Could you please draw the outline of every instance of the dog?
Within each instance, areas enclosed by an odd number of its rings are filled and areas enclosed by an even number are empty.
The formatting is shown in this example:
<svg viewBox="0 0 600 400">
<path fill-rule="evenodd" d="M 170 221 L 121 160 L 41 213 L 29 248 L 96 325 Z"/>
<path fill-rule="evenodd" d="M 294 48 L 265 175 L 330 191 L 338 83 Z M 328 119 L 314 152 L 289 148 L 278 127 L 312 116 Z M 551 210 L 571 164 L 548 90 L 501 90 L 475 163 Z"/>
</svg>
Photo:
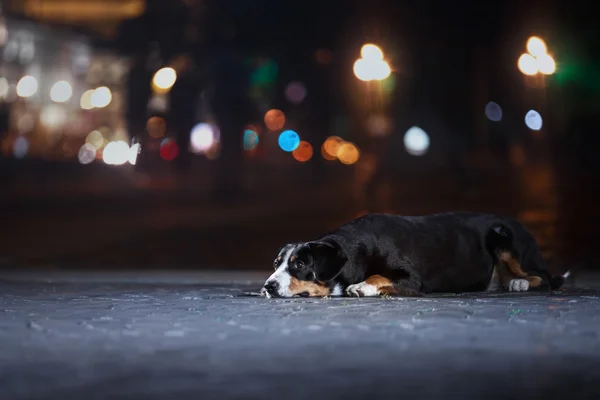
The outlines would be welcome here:
<svg viewBox="0 0 600 400">
<path fill-rule="evenodd" d="M 287 244 L 280 249 L 274 261 L 274 272 L 266 281 L 260 293 L 265 297 L 314 297 L 337 296 L 369 297 L 378 296 L 420 296 L 430 293 L 453 293 L 501 290 L 519 292 L 548 285 L 554 291 L 563 285 L 570 272 L 560 276 L 551 276 L 535 240 L 523 225 L 514 219 L 495 215 L 460 212 L 417 216 L 403 216 L 387 214 L 369 214 L 356 219 L 314 241 Z"/>
</svg>

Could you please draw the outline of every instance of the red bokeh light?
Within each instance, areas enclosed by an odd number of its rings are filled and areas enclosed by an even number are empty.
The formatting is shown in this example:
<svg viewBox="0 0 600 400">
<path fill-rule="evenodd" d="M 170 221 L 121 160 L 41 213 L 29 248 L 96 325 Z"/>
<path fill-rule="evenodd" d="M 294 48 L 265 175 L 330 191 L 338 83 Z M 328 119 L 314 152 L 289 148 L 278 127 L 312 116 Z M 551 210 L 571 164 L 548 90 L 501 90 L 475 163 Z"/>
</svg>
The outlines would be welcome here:
<svg viewBox="0 0 600 400">
<path fill-rule="evenodd" d="M 170 139 L 164 139 L 161 144 L 159 150 L 160 156 L 163 160 L 170 161 L 176 158 L 179 153 L 179 149 L 177 144 L 174 140 Z"/>
</svg>

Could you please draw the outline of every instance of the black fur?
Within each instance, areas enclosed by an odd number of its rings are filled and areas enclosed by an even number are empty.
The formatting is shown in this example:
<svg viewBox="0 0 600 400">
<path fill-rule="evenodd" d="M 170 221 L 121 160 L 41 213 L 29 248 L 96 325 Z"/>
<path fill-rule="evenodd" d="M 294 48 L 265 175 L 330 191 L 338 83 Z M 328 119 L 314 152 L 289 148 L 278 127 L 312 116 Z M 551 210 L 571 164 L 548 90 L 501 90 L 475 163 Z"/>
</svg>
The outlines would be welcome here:
<svg viewBox="0 0 600 400">
<path fill-rule="evenodd" d="M 530 275 L 539 276 L 554 289 L 564 284 L 564 278 L 551 276 L 534 239 L 522 224 L 513 219 L 494 215 L 469 213 L 446 213 L 413 217 L 384 214 L 372 214 L 361 217 L 346 224 L 302 248 L 299 254 L 308 268 L 314 271 L 317 280 L 326 281 L 329 287 L 340 282 L 343 287 L 363 281 L 371 275 L 378 274 L 391 279 L 399 293 L 465 292 L 486 290 L 492 276 L 496 253 L 500 250 L 510 250 L 519 261 L 523 270 Z"/>
</svg>

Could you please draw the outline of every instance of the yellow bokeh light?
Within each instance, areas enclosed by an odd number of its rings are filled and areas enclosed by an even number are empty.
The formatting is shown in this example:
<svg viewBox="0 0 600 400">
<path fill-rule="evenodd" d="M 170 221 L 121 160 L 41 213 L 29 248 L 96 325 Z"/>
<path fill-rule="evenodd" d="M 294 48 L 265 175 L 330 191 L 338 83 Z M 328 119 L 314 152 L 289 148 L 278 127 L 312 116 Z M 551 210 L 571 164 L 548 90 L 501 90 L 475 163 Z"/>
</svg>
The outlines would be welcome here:
<svg viewBox="0 0 600 400">
<path fill-rule="evenodd" d="M 266 112 L 264 119 L 264 122 L 267 128 L 272 131 L 276 131 L 281 130 L 284 126 L 286 121 L 285 114 L 280 110 L 272 109 Z"/>
<path fill-rule="evenodd" d="M 92 104 L 92 95 L 94 92 L 94 90 L 86 90 L 82 95 L 80 99 L 80 107 L 85 110 L 90 110 L 94 108 Z"/>
<path fill-rule="evenodd" d="M 299 145 L 292 153 L 293 156 L 297 161 L 304 162 L 308 161 L 312 158 L 313 154 L 313 148 L 311 144 L 305 141 L 301 141 Z"/>
<path fill-rule="evenodd" d="M 526 47 L 528 52 L 535 57 L 539 58 L 546 54 L 547 50 L 547 47 L 545 43 L 540 37 L 533 36 L 528 39 Z"/>
<path fill-rule="evenodd" d="M 154 76 L 152 82 L 152 86 L 155 92 L 160 93 L 165 93 L 169 91 L 176 82 L 177 76 L 175 69 L 169 67 L 165 67 L 157 71 Z"/>
<path fill-rule="evenodd" d="M 161 138 L 165 135 L 166 131 L 166 122 L 163 117 L 156 116 L 152 116 L 154 117 L 149 118 L 147 122 L 146 127 L 148 134 L 153 138 Z"/>
<path fill-rule="evenodd" d="M 545 54 L 537 58 L 537 63 L 539 70 L 539 72 L 546 75 L 550 75 L 554 73 L 556 69 L 556 65 L 554 59 L 549 54 Z"/>
<path fill-rule="evenodd" d="M 383 51 L 377 46 L 373 44 L 366 44 L 362 46 L 361 51 L 361 56 L 364 60 L 375 61 L 383 60 L 384 54 L 383 56 Z"/>
<path fill-rule="evenodd" d="M 530 54 L 522 54 L 518 61 L 518 67 L 521 72 L 526 75 L 532 76 L 538 73 L 539 69 L 537 60 Z"/>
<path fill-rule="evenodd" d="M 87 135 L 85 142 L 90 145 L 94 147 L 97 150 L 102 148 L 105 144 L 105 139 L 101 132 L 97 130 L 94 130 Z"/>
<path fill-rule="evenodd" d="M 346 142 L 341 145 L 338 150 L 337 157 L 342 163 L 347 165 L 351 165 L 355 163 L 359 160 L 360 156 L 360 152 L 356 146 L 352 143 Z"/>
</svg>

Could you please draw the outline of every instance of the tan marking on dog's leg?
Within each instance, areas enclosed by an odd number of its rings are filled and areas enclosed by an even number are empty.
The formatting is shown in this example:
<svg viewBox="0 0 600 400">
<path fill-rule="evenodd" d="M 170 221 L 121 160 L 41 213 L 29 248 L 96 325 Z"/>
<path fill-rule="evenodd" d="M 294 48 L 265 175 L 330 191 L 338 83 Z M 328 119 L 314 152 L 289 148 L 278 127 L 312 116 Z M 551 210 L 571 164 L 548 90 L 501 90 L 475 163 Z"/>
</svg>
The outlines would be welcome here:
<svg viewBox="0 0 600 400">
<path fill-rule="evenodd" d="M 502 252 L 500 255 L 500 259 L 505 262 L 508 267 L 511 273 L 516 277 L 523 278 L 527 277 L 527 273 L 522 270 L 519 262 L 511 253 L 507 252 Z"/>
<path fill-rule="evenodd" d="M 394 288 L 393 283 L 391 280 L 380 275 L 372 275 L 362 282 L 347 287 L 346 291 L 347 295 L 357 297 L 372 297 L 380 295 L 399 295 L 398 289 Z"/>
<path fill-rule="evenodd" d="M 308 281 L 302 281 L 292 276 L 289 287 L 290 292 L 294 295 L 296 295 L 307 292 L 309 295 L 309 297 L 324 297 L 330 295 L 331 290 L 322 283 L 316 283 Z"/>
</svg>

